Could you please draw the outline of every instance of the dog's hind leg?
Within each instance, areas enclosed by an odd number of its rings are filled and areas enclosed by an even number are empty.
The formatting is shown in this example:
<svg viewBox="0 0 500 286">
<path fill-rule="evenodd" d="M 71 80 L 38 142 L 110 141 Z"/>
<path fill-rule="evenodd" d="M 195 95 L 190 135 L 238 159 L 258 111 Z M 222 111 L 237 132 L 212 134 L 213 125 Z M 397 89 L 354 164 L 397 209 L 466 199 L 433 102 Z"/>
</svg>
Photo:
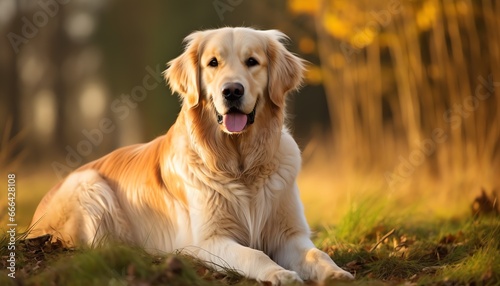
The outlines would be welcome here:
<svg viewBox="0 0 500 286">
<path fill-rule="evenodd" d="M 72 246 L 82 244 L 92 246 L 100 243 L 107 239 L 131 241 L 129 229 L 126 217 L 117 199 L 116 195 L 107 182 L 94 170 L 86 170 L 73 173 L 57 188 L 50 191 L 42 201 L 38 207 L 33 220 L 29 237 L 34 237 L 48 233 L 62 240 L 65 245 Z"/>
</svg>

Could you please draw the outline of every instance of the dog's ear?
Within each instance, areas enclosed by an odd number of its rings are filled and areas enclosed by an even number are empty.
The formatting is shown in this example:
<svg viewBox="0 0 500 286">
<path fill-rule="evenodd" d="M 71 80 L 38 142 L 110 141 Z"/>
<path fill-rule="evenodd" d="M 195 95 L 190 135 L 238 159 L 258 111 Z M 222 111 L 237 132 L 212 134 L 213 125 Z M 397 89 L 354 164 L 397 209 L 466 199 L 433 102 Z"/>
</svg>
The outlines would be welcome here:
<svg viewBox="0 0 500 286">
<path fill-rule="evenodd" d="M 203 32 L 194 32 L 184 39 L 185 49 L 181 55 L 167 63 L 167 69 L 164 73 L 165 78 L 169 85 L 172 91 L 179 94 L 183 100 L 183 104 L 186 104 L 189 109 L 197 105 L 200 97 L 200 76 L 199 78 L 200 71 L 199 60 L 201 51 L 201 44 L 203 36 Z"/>
<path fill-rule="evenodd" d="M 269 38 L 267 49 L 267 54 L 269 62 L 268 67 L 268 89 L 270 97 L 273 103 L 280 107 L 283 107 L 285 103 L 285 96 L 288 92 L 299 88 L 302 82 L 305 69 L 304 61 L 287 50 L 282 43 L 289 38 L 284 34 L 275 30 L 268 30 L 270 31 L 265 31 Z"/>
</svg>

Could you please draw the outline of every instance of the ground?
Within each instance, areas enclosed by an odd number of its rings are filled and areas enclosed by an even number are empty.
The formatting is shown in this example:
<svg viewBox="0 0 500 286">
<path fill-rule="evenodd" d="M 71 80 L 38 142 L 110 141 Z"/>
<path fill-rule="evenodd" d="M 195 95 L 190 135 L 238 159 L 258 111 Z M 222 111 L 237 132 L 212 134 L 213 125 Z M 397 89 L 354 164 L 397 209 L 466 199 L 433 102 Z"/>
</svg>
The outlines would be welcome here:
<svg viewBox="0 0 500 286">
<path fill-rule="evenodd" d="M 497 212 L 484 209 L 478 206 L 474 215 L 439 221 L 435 220 L 415 219 L 408 217 L 367 216 L 363 208 L 350 211 L 336 226 L 316 227 L 314 240 L 317 246 L 328 253 L 341 267 L 355 275 L 356 279 L 352 282 L 329 281 L 326 285 L 392 285 L 396 284 L 413 285 L 500 285 L 500 220 Z M 49 236 L 31 240 L 23 240 L 23 234 L 18 234 L 16 245 L 16 260 L 15 279 L 9 277 L 9 233 L 3 232 L 0 252 L 1 256 L 0 285 L 258 285 L 257 282 L 243 278 L 235 270 L 227 269 L 227 273 L 219 273 L 212 271 L 210 267 L 190 257 L 173 254 L 159 256 L 149 255 L 140 249 L 118 244 L 94 249 L 66 249 L 57 242 L 50 242 Z"/>
</svg>

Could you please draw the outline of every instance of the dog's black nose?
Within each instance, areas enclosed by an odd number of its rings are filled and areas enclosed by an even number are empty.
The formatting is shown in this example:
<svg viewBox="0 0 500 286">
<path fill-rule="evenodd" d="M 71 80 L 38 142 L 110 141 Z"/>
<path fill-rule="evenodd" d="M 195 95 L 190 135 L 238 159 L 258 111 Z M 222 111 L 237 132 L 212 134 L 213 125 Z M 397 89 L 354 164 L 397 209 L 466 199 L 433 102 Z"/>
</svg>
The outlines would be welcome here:
<svg viewBox="0 0 500 286">
<path fill-rule="evenodd" d="M 225 99 L 230 101 L 239 99 L 240 98 L 244 95 L 244 86 L 239 83 L 234 82 L 230 82 L 223 85 L 222 89 L 222 93 Z"/>
</svg>

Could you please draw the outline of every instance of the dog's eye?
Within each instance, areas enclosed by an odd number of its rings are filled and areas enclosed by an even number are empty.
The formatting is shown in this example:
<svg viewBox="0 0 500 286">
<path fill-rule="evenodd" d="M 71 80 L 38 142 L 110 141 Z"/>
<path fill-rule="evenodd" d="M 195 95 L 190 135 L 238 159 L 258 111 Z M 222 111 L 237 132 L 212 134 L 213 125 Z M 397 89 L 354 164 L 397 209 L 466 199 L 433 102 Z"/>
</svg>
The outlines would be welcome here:
<svg viewBox="0 0 500 286">
<path fill-rule="evenodd" d="M 216 67 L 218 66 L 218 62 L 216 58 L 212 58 L 208 64 L 208 66 L 212 67 Z"/>
<path fill-rule="evenodd" d="M 252 67 L 255 66 L 259 64 L 255 58 L 251 57 L 247 59 L 246 62 L 245 62 L 248 67 Z"/>
</svg>

